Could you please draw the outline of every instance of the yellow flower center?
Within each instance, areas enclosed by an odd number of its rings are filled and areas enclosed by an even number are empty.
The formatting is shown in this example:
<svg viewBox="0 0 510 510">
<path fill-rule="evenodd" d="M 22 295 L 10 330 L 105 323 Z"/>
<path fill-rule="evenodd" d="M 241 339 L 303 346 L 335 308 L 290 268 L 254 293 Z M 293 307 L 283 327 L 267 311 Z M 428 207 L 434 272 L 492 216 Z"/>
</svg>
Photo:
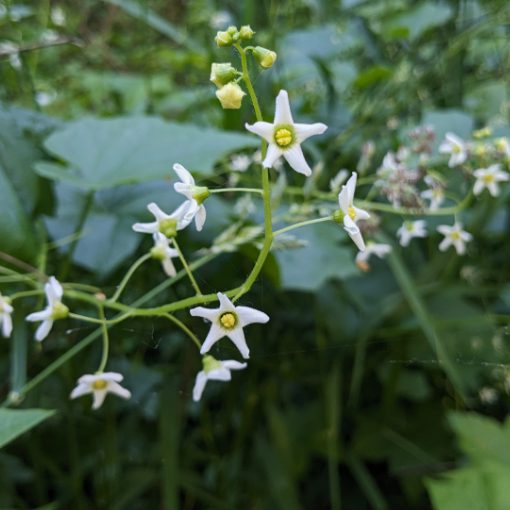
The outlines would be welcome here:
<svg viewBox="0 0 510 510">
<path fill-rule="evenodd" d="M 230 330 L 234 328 L 236 326 L 237 322 L 237 318 L 235 314 L 231 312 L 224 312 L 220 317 L 220 323 L 223 328 Z"/>
<path fill-rule="evenodd" d="M 452 240 L 456 241 L 461 239 L 461 235 L 460 232 L 456 231 L 453 231 L 450 236 Z"/>
<path fill-rule="evenodd" d="M 452 150 L 453 153 L 455 154 L 459 154 L 462 150 L 461 146 L 457 145 L 453 145 Z"/>
<path fill-rule="evenodd" d="M 280 147 L 288 147 L 293 141 L 293 134 L 291 130 L 285 127 L 283 127 L 276 130 L 274 136 L 276 144 Z"/>
<path fill-rule="evenodd" d="M 167 218 L 160 221 L 159 222 L 159 231 L 168 238 L 170 238 L 174 237 L 177 233 L 177 222 L 175 219 L 171 218 Z"/>
<path fill-rule="evenodd" d="M 106 381 L 102 379 L 97 379 L 99 380 L 95 380 L 91 385 L 93 390 L 104 390 L 107 386 L 108 385 L 107 381 Z"/>
<path fill-rule="evenodd" d="M 490 184 L 494 182 L 494 175 L 490 174 L 488 174 L 483 176 L 483 180 L 486 184 Z"/>
<path fill-rule="evenodd" d="M 353 221 L 356 217 L 356 212 L 354 207 L 352 206 L 351 205 L 348 209 L 348 214 L 349 216 Z"/>
</svg>

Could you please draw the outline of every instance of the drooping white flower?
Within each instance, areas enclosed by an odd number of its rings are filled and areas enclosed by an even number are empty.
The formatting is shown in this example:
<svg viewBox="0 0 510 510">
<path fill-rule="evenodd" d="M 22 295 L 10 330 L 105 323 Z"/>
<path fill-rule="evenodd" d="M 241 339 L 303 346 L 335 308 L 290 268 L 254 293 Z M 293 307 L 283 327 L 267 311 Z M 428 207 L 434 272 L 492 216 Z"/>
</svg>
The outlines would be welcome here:
<svg viewBox="0 0 510 510">
<path fill-rule="evenodd" d="M 423 238 L 427 236 L 426 225 L 426 220 L 417 220 L 415 221 L 404 221 L 403 225 L 398 229 L 397 234 L 399 237 L 401 246 L 405 247 L 409 245 L 410 241 L 414 238 Z"/>
<path fill-rule="evenodd" d="M 246 129 L 265 139 L 269 144 L 266 156 L 262 164 L 266 168 L 271 168 L 278 159 L 283 156 L 294 170 L 307 176 L 311 175 L 312 171 L 305 159 L 301 147 L 301 143 L 311 136 L 322 134 L 327 129 L 326 125 L 321 123 L 307 124 L 302 124 L 294 123 L 291 111 L 287 91 L 281 90 L 276 99 L 275 117 L 273 123 L 265 122 L 257 122 L 253 125 L 245 124 Z"/>
<path fill-rule="evenodd" d="M 13 308 L 10 302 L 9 298 L 5 297 L 0 293 L 0 322 L 2 329 L 2 335 L 6 338 L 10 337 L 13 328 L 11 315 L 13 311 Z"/>
<path fill-rule="evenodd" d="M 502 170 L 499 164 L 494 164 L 486 168 L 476 169 L 473 174 L 476 178 L 473 190 L 474 195 L 479 195 L 486 188 L 492 196 L 495 197 L 499 195 L 499 187 L 498 183 L 501 182 L 508 181 L 510 177 L 508 173 Z"/>
<path fill-rule="evenodd" d="M 36 331 L 35 338 L 38 341 L 42 341 L 49 333 L 55 320 L 66 318 L 69 313 L 68 307 L 62 303 L 63 289 L 61 285 L 53 275 L 45 285 L 45 292 L 47 300 L 47 307 L 42 311 L 33 313 L 27 316 L 26 320 L 31 322 L 42 321 L 42 322 Z"/>
<path fill-rule="evenodd" d="M 472 235 L 462 229 L 462 224 L 456 222 L 453 226 L 441 225 L 437 227 L 437 231 L 444 235 L 446 237 L 440 242 L 439 249 L 442 251 L 446 251 L 449 247 L 453 245 L 458 255 L 463 255 L 466 250 L 466 243 L 472 240 Z"/>
<path fill-rule="evenodd" d="M 370 241 L 366 244 L 365 250 L 357 253 L 355 260 L 356 264 L 360 269 L 367 272 L 370 268 L 368 261 L 371 255 L 375 255 L 380 258 L 384 258 L 387 254 L 391 252 L 392 247 L 389 244 L 377 243 Z"/>
<path fill-rule="evenodd" d="M 169 238 L 174 237 L 177 231 L 185 228 L 192 220 L 192 216 L 188 215 L 190 204 L 188 200 L 182 204 L 171 214 L 167 214 L 161 210 L 156 203 L 152 203 L 148 204 L 147 208 L 154 216 L 156 221 L 148 223 L 135 223 L 132 227 L 135 232 L 151 234 L 154 234 L 159 232 Z"/>
<path fill-rule="evenodd" d="M 98 409 L 103 403 L 107 394 L 112 393 L 128 400 L 131 396 L 131 392 L 119 384 L 123 379 L 123 375 L 115 372 L 103 372 L 105 373 L 89 374 L 81 376 L 78 380 L 76 386 L 70 394 L 70 398 L 74 399 L 87 394 L 93 393 L 93 402 L 92 409 Z"/>
<path fill-rule="evenodd" d="M 189 205 L 186 215 L 187 220 L 195 219 L 195 224 L 197 231 L 201 231 L 206 219 L 206 210 L 202 202 L 210 195 L 210 193 L 207 187 L 196 186 L 194 178 L 189 171 L 179 164 L 174 164 L 173 168 L 182 182 L 180 182 L 174 184 L 175 191 L 185 196 Z"/>
<path fill-rule="evenodd" d="M 210 309 L 202 307 L 197 307 L 190 309 L 190 315 L 204 318 L 211 322 L 211 327 L 200 351 L 201 354 L 206 354 L 217 341 L 226 336 L 233 342 L 245 359 L 249 358 L 249 349 L 246 342 L 243 328 L 248 325 L 254 323 L 265 323 L 269 321 L 269 316 L 263 312 L 257 310 L 253 308 L 242 306 L 235 306 L 225 294 L 219 292 L 217 294 L 220 305 L 218 309 Z"/>
<path fill-rule="evenodd" d="M 450 168 L 460 165 L 466 161 L 468 155 L 467 146 L 465 142 L 459 137 L 453 133 L 449 132 L 445 134 L 445 139 L 439 147 L 439 152 L 443 154 L 450 154 L 450 158 L 448 164 Z"/>
<path fill-rule="evenodd" d="M 176 275 L 176 270 L 171 258 L 178 257 L 178 252 L 175 248 L 171 248 L 169 245 L 170 240 L 160 232 L 158 232 L 153 235 L 155 245 L 151 250 L 151 256 L 155 259 L 161 261 L 163 269 L 168 276 L 172 277 Z"/>
<path fill-rule="evenodd" d="M 359 228 L 356 223 L 358 220 L 365 220 L 370 217 L 368 212 L 353 205 L 353 201 L 355 192 L 357 177 L 357 173 L 353 172 L 351 176 L 338 195 L 338 200 L 341 214 L 335 213 L 334 217 L 336 221 L 342 220 L 344 228 L 356 245 L 360 251 L 365 250 L 365 245 Z"/>
<path fill-rule="evenodd" d="M 240 370 L 246 368 L 247 363 L 243 363 L 233 360 L 228 360 L 220 361 L 209 355 L 203 356 L 203 370 L 197 374 L 193 390 L 193 400 L 198 402 L 201 398 L 204 389 L 208 380 L 231 381 L 231 370 Z"/>
</svg>

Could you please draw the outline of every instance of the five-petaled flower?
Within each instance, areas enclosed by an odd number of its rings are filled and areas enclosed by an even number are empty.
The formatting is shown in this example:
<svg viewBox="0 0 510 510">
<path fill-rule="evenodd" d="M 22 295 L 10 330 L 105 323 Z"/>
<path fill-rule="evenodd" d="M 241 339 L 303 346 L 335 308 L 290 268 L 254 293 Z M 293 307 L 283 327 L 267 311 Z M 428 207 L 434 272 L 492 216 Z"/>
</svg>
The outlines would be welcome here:
<svg viewBox="0 0 510 510">
<path fill-rule="evenodd" d="M 335 212 L 333 216 L 335 221 L 343 223 L 344 228 L 356 245 L 360 251 L 365 250 L 365 245 L 359 228 L 356 223 L 358 220 L 365 220 L 369 218 L 369 213 L 362 209 L 357 208 L 353 204 L 357 178 L 357 173 L 353 172 L 346 185 L 343 185 L 338 197 L 340 209 Z"/>
<path fill-rule="evenodd" d="M 442 251 L 446 251 L 449 247 L 453 245 L 458 255 L 463 255 L 466 250 L 466 243 L 472 240 L 472 235 L 462 229 L 462 224 L 456 222 L 453 226 L 443 225 L 439 225 L 436 230 L 446 237 L 440 242 L 439 249 Z"/>
<path fill-rule="evenodd" d="M 185 196 L 188 200 L 184 203 L 188 205 L 186 214 L 186 218 L 189 222 L 194 218 L 197 231 L 201 231 L 206 219 L 206 210 L 202 202 L 210 195 L 210 193 L 207 187 L 196 186 L 195 181 L 191 173 L 181 165 L 177 163 L 172 167 L 182 181 L 174 184 L 175 191 Z"/>
<path fill-rule="evenodd" d="M 0 322 L 2 329 L 2 334 L 6 339 L 10 336 L 13 328 L 11 315 L 13 311 L 13 308 L 10 302 L 9 298 L 5 297 L 0 293 Z"/>
<path fill-rule="evenodd" d="M 386 255 L 391 252 L 392 247 L 388 244 L 376 243 L 369 241 L 366 245 L 365 250 L 357 253 L 355 260 L 357 266 L 363 271 L 368 271 L 370 268 L 368 261 L 372 254 L 382 259 Z"/>
<path fill-rule="evenodd" d="M 70 394 L 70 398 L 74 399 L 87 394 L 93 393 L 93 402 L 92 409 L 98 409 L 103 403 L 107 393 L 113 393 L 127 400 L 131 397 L 131 392 L 119 384 L 123 379 L 123 375 L 115 372 L 103 372 L 101 373 L 84 375 L 79 378 L 76 386 Z"/>
<path fill-rule="evenodd" d="M 311 175 L 312 171 L 305 159 L 301 147 L 301 143 L 311 136 L 322 134 L 327 129 L 326 125 L 321 123 L 307 124 L 294 123 L 289 103 L 288 95 L 285 90 L 281 90 L 276 99 L 275 117 L 273 123 L 259 121 L 252 125 L 246 124 L 246 129 L 256 134 L 265 139 L 269 143 L 266 156 L 262 164 L 266 168 L 271 168 L 278 159 L 283 156 L 294 170 L 307 176 Z"/>
<path fill-rule="evenodd" d="M 425 220 L 418 220 L 414 221 L 404 221 L 403 225 L 398 229 L 397 234 L 399 237 L 401 246 L 405 247 L 408 246 L 412 238 L 423 238 L 427 236 L 426 225 Z"/>
<path fill-rule="evenodd" d="M 63 288 L 53 275 L 45 285 L 45 292 L 48 304 L 46 308 L 42 311 L 33 313 L 27 316 L 26 320 L 31 322 L 38 321 L 42 321 L 42 322 L 36 331 L 35 338 L 38 341 L 42 341 L 49 333 L 55 320 L 66 318 L 69 313 L 68 307 L 61 302 L 63 295 Z"/>
<path fill-rule="evenodd" d="M 450 158 L 448 164 L 450 168 L 460 165 L 466 161 L 468 154 L 466 143 L 454 133 L 448 132 L 445 136 L 445 140 L 441 144 L 439 148 L 439 152 L 445 154 L 450 154 Z"/>
<path fill-rule="evenodd" d="M 156 221 L 148 223 L 135 223 L 132 227 L 135 232 L 153 234 L 160 232 L 170 239 L 176 235 L 178 230 L 181 230 L 188 226 L 192 219 L 188 214 L 190 204 L 187 200 L 172 213 L 168 214 L 162 211 L 157 204 L 153 202 L 148 204 L 147 208 L 154 216 Z"/>
<path fill-rule="evenodd" d="M 231 381 L 231 370 L 240 370 L 246 368 L 247 364 L 232 360 L 228 360 L 220 361 L 209 355 L 203 356 L 203 370 L 197 374 L 193 390 L 193 401 L 200 401 L 204 389 L 208 380 Z"/>
<path fill-rule="evenodd" d="M 269 321 L 269 316 L 263 312 L 250 307 L 240 306 L 236 307 L 226 295 L 219 292 L 217 294 L 220 305 L 218 309 L 210 309 L 202 307 L 197 307 L 190 309 L 190 315 L 204 318 L 211 322 L 211 326 L 208 334 L 201 348 L 200 353 L 206 354 L 217 341 L 226 336 L 233 342 L 245 359 L 249 358 L 249 349 L 246 342 L 243 328 L 248 325 L 254 323 L 265 323 Z"/>
<path fill-rule="evenodd" d="M 158 232 L 153 235 L 154 245 L 150 252 L 152 258 L 159 260 L 162 264 L 163 269 L 168 276 L 172 277 L 176 275 L 176 270 L 171 258 L 178 257 L 178 252 L 175 248 L 171 248 L 169 245 L 170 240 L 160 232 Z"/>
<path fill-rule="evenodd" d="M 476 178 L 473 190 L 474 195 L 479 195 L 486 188 L 492 196 L 495 197 L 499 195 L 499 182 L 508 181 L 510 177 L 508 173 L 502 170 L 499 164 L 494 164 L 486 168 L 476 169 L 473 174 Z"/>
</svg>

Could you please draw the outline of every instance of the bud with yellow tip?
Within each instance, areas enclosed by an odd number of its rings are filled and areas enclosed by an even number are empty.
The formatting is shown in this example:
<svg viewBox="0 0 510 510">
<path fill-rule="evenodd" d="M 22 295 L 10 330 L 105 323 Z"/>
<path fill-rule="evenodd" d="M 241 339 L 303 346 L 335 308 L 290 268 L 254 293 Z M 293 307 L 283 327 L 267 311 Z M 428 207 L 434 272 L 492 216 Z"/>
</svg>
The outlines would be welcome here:
<svg viewBox="0 0 510 510">
<path fill-rule="evenodd" d="M 210 80 L 219 88 L 225 85 L 230 82 L 236 77 L 237 73 L 236 69 L 229 63 L 213 63 L 211 67 L 211 71 Z"/>
<path fill-rule="evenodd" d="M 245 25 L 241 27 L 239 31 L 239 38 L 243 40 L 248 40 L 252 39 L 252 38 L 255 33 L 250 26 L 251 25 Z"/>
<path fill-rule="evenodd" d="M 253 49 L 253 54 L 256 59 L 261 66 L 266 69 L 271 68 L 275 62 L 277 58 L 277 53 L 268 49 L 258 46 Z"/>
<path fill-rule="evenodd" d="M 218 47 L 227 47 L 232 45 L 234 41 L 233 40 L 232 35 L 227 31 L 218 31 L 215 37 L 215 41 Z"/>
<path fill-rule="evenodd" d="M 246 95 L 245 93 L 237 83 L 230 82 L 222 87 L 216 91 L 216 95 L 224 109 L 239 109 L 241 106 L 243 96 Z"/>
</svg>

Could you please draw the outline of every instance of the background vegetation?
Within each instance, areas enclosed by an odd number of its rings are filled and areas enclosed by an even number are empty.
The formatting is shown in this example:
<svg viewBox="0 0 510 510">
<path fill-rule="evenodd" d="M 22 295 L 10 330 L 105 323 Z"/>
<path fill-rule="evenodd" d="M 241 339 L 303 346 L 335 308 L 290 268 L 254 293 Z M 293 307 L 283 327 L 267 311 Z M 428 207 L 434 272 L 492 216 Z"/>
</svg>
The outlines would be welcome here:
<svg viewBox="0 0 510 510">
<path fill-rule="evenodd" d="M 417 240 L 407 249 L 396 248 L 388 261 L 374 261 L 367 275 L 353 265 L 354 247 L 338 226 L 320 226 L 299 231 L 295 237 L 309 241 L 308 247 L 273 252 L 261 278 L 242 302 L 268 312 L 272 321 L 265 327 L 253 326 L 249 336 L 251 365 L 229 385 L 211 384 L 200 405 L 191 401 L 191 388 L 200 363 L 192 344 L 163 320 L 132 320 L 112 330 L 112 369 L 124 373 L 134 398 L 126 402 L 110 397 L 99 412 L 90 411 L 90 402 L 67 400 L 77 377 L 94 367 L 101 354 L 91 328 L 61 323 L 42 344 L 36 344 L 21 312 L 16 314 L 15 335 L 0 344 L 1 396 L 18 395 L 17 408 L 55 410 L 55 414 L 28 414 L 18 423 L 1 414 L 4 439 L 48 418 L 0 451 L 0 507 L 6 509 L 309 509 L 507 509 L 510 504 L 510 425 L 500 424 L 508 412 L 509 377 L 508 318 L 510 314 L 508 187 L 497 200 L 476 202 L 464 219 L 476 237 L 465 258 L 437 251 L 437 238 Z M 146 216 L 145 205 L 153 200 L 169 208 L 176 204 L 169 182 L 171 164 L 181 161 L 206 183 L 221 184 L 229 181 L 229 153 L 253 153 L 256 140 L 243 132 L 243 122 L 254 120 L 247 101 L 240 111 L 222 111 L 208 82 L 210 63 L 237 58 L 213 44 L 214 33 L 230 24 L 252 24 L 260 44 L 276 49 L 279 61 L 272 71 L 256 72 L 255 84 L 266 118 L 271 119 L 277 90 L 287 88 L 299 120 L 324 122 L 331 127 L 319 143 L 306 146 L 318 176 L 306 186 L 325 188 L 341 167 L 355 170 L 366 142 L 375 142 L 375 153 L 365 173 L 374 173 L 387 151 L 407 142 L 408 128 L 432 123 L 438 144 L 447 130 L 469 139 L 472 129 L 490 125 L 496 134 L 509 136 L 510 8 L 506 0 L 394 1 L 246 0 L 242 2 L 136 0 L 30 1 L 0 1 L 0 247 L 3 266 L 25 272 L 34 266 L 61 279 L 89 283 L 110 294 L 134 258 L 150 247 L 130 226 Z M 188 253 L 201 249 L 233 223 L 238 226 L 215 245 L 223 252 L 197 273 L 201 286 L 210 293 L 237 284 L 251 267 L 257 251 L 248 229 L 261 213 L 228 197 L 208 201 L 208 222 L 203 234 L 185 233 Z M 165 279 L 158 266 L 148 265 L 136 274 L 123 300 L 131 303 Z M 151 300 L 155 304 L 169 302 L 190 292 L 185 280 Z M 384 217 L 383 230 L 392 241 L 402 217 Z M 442 343 L 453 363 L 446 368 L 434 352 L 435 342 Z M 74 347 L 78 353 L 60 367 L 60 357 Z M 41 308 L 36 300 L 25 300 L 26 313 Z M 242 179 L 258 184 L 256 166 Z M 289 185 L 303 186 L 302 177 L 288 174 Z M 1 291 L 13 288 L 8 276 L 2 276 Z M 234 350 L 221 345 L 222 356 L 230 357 Z M 57 360 L 58 370 L 45 372 Z"/>
</svg>

